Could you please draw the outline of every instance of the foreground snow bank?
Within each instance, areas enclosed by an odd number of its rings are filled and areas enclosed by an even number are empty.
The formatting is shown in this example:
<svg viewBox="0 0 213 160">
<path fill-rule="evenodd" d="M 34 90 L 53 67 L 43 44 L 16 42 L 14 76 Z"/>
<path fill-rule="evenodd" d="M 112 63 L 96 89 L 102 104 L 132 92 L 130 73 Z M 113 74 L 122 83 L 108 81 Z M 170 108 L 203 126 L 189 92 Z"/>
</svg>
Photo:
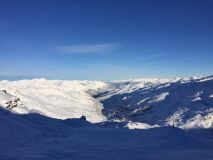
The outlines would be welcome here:
<svg viewBox="0 0 213 160">
<path fill-rule="evenodd" d="M 203 159 L 208 160 L 212 160 L 213 156 L 212 147 L 213 149 L 213 139 L 212 130 L 191 130 L 185 131 L 177 128 L 163 127 L 141 130 L 133 130 L 118 128 L 106 127 L 108 128 L 101 127 L 97 124 L 93 124 L 86 122 L 84 118 L 78 119 L 61 120 L 49 118 L 38 114 L 16 115 L 4 110 L 0 109 L 0 146 L 2 147 L 0 151 L 0 160 L 21 160 L 25 159 L 34 160 L 48 160 L 46 159 L 61 160 L 65 159 L 80 160 L 84 159 L 89 160 L 99 159 L 106 160 L 110 159 L 115 160 L 123 159 L 121 160 L 139 160 L 143 159 L 150 160 L 169 160 L 173 159 L 190 160 L 188 159 L 199 160 Z"/>
</svg>

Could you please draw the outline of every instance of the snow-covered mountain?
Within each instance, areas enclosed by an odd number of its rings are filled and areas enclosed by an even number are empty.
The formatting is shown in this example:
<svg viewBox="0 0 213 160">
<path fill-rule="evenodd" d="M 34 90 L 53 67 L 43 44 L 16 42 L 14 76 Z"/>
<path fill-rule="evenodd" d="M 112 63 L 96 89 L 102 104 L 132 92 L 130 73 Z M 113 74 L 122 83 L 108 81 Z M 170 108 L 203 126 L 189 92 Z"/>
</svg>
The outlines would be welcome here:
<svg viewBox="0 0 213 160">
<path fill-rule="evenodd" d="M 91 96 L 91 93 L 94 94 L 108 88 L 108 84 L 98 81 L 69 81 L 53 80 L 37 79 L 32 80 L 8 81 L 0 81 L 0 106 L 7 108 L 14 112 L 24 114 L 33 112 L 42 114 L 50 117 L 59 119 L 74 118 L 78 118 L 82 116 L 86 116 L 87 120 L 94 122 L 98 122 L 103 121 L 107 118 L 101 113 L 102 108 L 102 104 Z"/>
<path fill-rule="evenodd" d="M 68 159 L 78 160 L 85 159 L 91 160 L 96 159 L 101 159 L 106 160 L 110 159 L 135 160 L 143 159 L 150 160 L 157 160 L 161 159 L 165 160 L 176 159 L 186 160 L 190 159 L 197 160 L 203 159 L 208 160 L 212 160 L 213 156 L 213 133 L 213 77 L 199 77 L 184 79 L 141 79 L 109 82 L 91 81 L 68 81 L 39 79 L 15 81 L 0 81 L 0 159 L 3 160 L 40 160 L 53 159 L 55 160 Z M 173 124 L 178 127 L 171 127 Z"/>
<path fill-rule="evenodd" d="M 104 106 L 103 113 L 110 119 L 116 119 L 136 122 L 140 122 L 151 125 L 157 125 L 161 126 L 170 125 L 170 126 L 174 125 L 183 128 L 195 128 L 199 127 L 204 128 L 209 128 L 213 127 L 213 77 L 193 77 L 191 78 L 160 79 L 142 79 L 111 82 L 112 85 L 116 86 L 114 90 L 98 95 L 97 98 L 102 102 Z"/>
<path fill-rule="evenodd" d="M 94 81 L 76 81 L 54 80 L 37 79 L 31 80 L 9 81 L 0 81 L 0 106 L 9 109 L 10 111 L 22 114 L 37 113 L 50 117 L 59 119 L 78 118 L 85 116 L 87 120 L 94 123 L 101 122 L 108 120 L 119 121 L 126 121 L 130 123 L 126 127 L 133 128 L 149 128 L 163 126 L 174 125 L 183 128 L 195 128 L 199 127 L 204 128 L 213 128 L 213 77 L 208 77 L 177 78 L 171 79 L 137 79 L 108 82 Z"/>
</svg>

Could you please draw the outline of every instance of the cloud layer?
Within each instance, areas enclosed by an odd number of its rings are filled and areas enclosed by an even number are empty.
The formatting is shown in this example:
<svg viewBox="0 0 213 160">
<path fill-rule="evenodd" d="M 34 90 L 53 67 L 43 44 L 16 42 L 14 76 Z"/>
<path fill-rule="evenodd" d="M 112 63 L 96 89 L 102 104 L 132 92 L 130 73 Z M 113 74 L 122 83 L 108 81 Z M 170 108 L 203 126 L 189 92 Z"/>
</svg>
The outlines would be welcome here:
<svg viewBox="0 0 213 160">
<path fill-rule="evenodd" d="M 119 44 L 115 43 L 103 43 L 99 44 L 92 44 L 70 45 L 57 47 L 57 51 L 62 52 L 60 53 L 73 54 L 100 54 L 110 52 L 118 48 L 119 46 Z"/>
</svg>

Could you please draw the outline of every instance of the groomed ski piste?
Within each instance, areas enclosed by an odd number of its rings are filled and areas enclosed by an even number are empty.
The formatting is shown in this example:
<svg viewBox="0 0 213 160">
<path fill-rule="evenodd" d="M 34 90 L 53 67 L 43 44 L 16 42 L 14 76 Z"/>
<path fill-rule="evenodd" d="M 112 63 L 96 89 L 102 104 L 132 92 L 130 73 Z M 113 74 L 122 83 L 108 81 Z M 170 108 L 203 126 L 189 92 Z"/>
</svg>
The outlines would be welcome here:
<svg viewBox="0 0 213 160">
<path fill-rule="evenodd" d="M 75 81 L 38 79 L 28 80 L 10 81 L 4 80 L 0 82 L 0 160 L 20 160 L 31 159 L 36 160 L 57 159 L 55 160 L 68 159 L 80 160 L 83 159 L 121 159 L 128 160 L 133 159 L 164 160 L 179 159 L 208 160 L 213 159 L 213 77 L 198 77 L 166 79 L 137 79 L 107 82 L 95 81 Z"/>
</svg>

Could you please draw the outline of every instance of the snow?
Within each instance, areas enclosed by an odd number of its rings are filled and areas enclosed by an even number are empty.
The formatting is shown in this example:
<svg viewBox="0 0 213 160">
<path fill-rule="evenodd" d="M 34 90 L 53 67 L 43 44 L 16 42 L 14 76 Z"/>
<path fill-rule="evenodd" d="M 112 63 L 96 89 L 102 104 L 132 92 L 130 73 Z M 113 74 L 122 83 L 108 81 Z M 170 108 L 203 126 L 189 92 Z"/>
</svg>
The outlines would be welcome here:
<svg viewBox="0 0 213 160">
<path fill-rule="evenodd" d="M 5 90 L 12 96 L 8 96 L 9 100 L 15 97 L 19 98 L 26 108 L 23 110 L 18 106 L 12 110 L 22 114 L 28 112 L 35 112 L 54 118 L 62 119 L 71 118 L 78 118 L 85 115 L 87 119 L 92 122 L 100 122 L 106 120 L 105 116 L 103 116 L 101 112 L 102 108 L 102 104 L 100 103 L 90 95 L 90 92 L 94 92 L 106 89 L 109 86 L 106 83 L 98 81 L 71 81 L 53 80 L 37 79 L 32 80 L 10 81 L 0 81 L 0 89 Z M 3 97 L 4 100 L 3 94 L 1 93 L 0 102 Z"/>
<path fill-rule="evenodd" d="M 201 101 L 202 99 L 200 96 L 204 93 L 202 91 L 198 91 L 194 96 L 194 99 L 192 99 L 192 102 Z"/>
<path fill-rule="evenodd" d="M 108 119 L 112 120 L 117 119 L 129 120 L 135 122 L 148 124 L 152 126 L 156 124 L 160 126 L 171 125 L 172 121 L 171 117 L 179 116 L 177 126 L 180 127 L 191 122 L 196 115 L 199 114 L 204 117 L 213 112 L 206 112 L 206 110 L 212 107 L 213 103 L 211 99 L 212 87 L 212 77 L 192 77 L 190 78 L 184 78 L 162 79 L 153 78 L 147 79 L 143 78 L 110 82 L 92 81 L 79 81 L 75 80 L 71 81 L 63 80 L 52 80 L 40 79 L 13 81 L 0 81 L 0 105 L 5 108 L 9 109 L 13 112 L 21 114 L 38 113 L 53 118 L 61 119 L 74 118 L 80 118 L 81 116 L 85 116 L 87 120 L 93 123 L 106 121 Z M 194 127 L 199 126 L 198 121 L 193 121 Z M 206 127 L 211 125 L 200 125 Z M 7 107 L 9 103 L 11 107 Z M 188 108 L 186 112 L 184 108 Z"/>
<path fill-rule="evenodd" d="M 139 105 L 141 104 L 150 98 L 146 98 L 141 100 L 136 104 Z"/>
<path fill-rule="evenodd" d="M 184 113 L 185 113 L 190 110 L 187 108 L 182 108 L 184 109 L 180 109 L 174 113 L 172 114 L 174 115 L 172 115 L 166 119 L 166 124 L 170 126 L 174 126 L 172 125 L 177 126 L 181 126 L 183 124 L 182 119 L 184 115 Z"/>
<path fill-rule="evenodd" d="M 165 79 L 161 80 L 157 79 L 149 80 L 151 79 L 146 80 L 142 79 L 111 82 L 111 84 L 115 88 L 103 94 L 96 97 L 103 105 L 103 113 L 107 118 L 111 120 L 116 119 L 124 119 L 127 121 L 131 121 L 139 123 L 143 123 L 151 125 L 156 125 L 163 126 L 172 125 L 175 118 L 175 126 L 182 128 L 200 128 L 211 128 L 212 119 L 212 115 L 213 111 L 210 111 L 213 105 L 213 102 L 211 97 L 213 85 L 213 77 L 192 77 L 190 78 L 183 78 Z M 195 118 L 198 113 L 202 117 L 198 120 Z M 128 100 L 123 101 L 127 96 Z M 200 121 L 202 121 L 200 125 Z"/>
<path fill-rule="evenodd" d="M 125 96 L 125 97 L 122 98 L 122 100 L 127 100 L 129 98 Z"/>
<path fill-rule="evenodd" d="M 170 81 L 170 79 L 166 79 L 152 78 L 138 78 L 136 79 L 121 80 L 115 80 L 110 82 L 117 83 L 121 83 L 132 82 L 130 83 L 134 82 L 147 83 L 164 83 Z"/>
<path fill-rule="evenodd" d="M 13 109 L 14 112 L 19 112 L 25 114 L 29 113 L 26 106 L 24 105 L 23 104 L 21 100 L 20 102 L 20 99 L 14 96 L 7 93 L 6 90 L 0 90 L 0 106 L 5 108 L 12 109 Z"/>
<path fill-rule="evenodd" d="M 197 160 L 203 159 L 207 160 L 211 160 L 213 156 L 212 147 L 213 149 L 213 141 L 212 130 L 182 130 L 177 128 L 165 127 L 160 127 L 145 129 L 125 129 L 114 126 L 110 127 L 104 126 L 100 127 L 99 124 L 90 124 L 83 119 L 61 120 L 53 119 L 34 114 L 29 114 L 25 116 L 17 115 L 0 109 L 0 126 L 1 130 L 0 135 L 0 146 L 2 146 L 0 153 L 1 160 L 6 160 L 13 159 L 20 160 L 27 159 L 40 160 L 51 159 L 58 160 L 65 159 L 80 160 L 85 159 L 89 160 L 98 159 L 109 160 L 107 159 L 138 160 L 143 159 L 150 160 L 161 159 L 166 160 L 177 159 L 186 160 L 190 159 Z M 137 124 L 133 123 L 135 127 L 149 127 L 148 125 L 142 124 Z"/>
<path fill-rule="evenodd" d="M 126 126 L 124 126 L 130 129 L 148 129 L 152 128 L 161 127 L 158 125 L 154 125 L 152 126 L 148 124 L 144 123 L 136 122 L 130 122 L 132 121 L 128 122 Z"/>
<path fill-rule="evenodd" d="M 162 101 L 166 99 L 166 98 L 169 94 L 169 92 L 164 92 L 166 93 L 162 93 L 159 95 L 155 96 L 153 100 L 149 101 L 149 103 L 161 102 Z"/>
<path fill-rule="evenodd" d="M 212 97 L 213 79 L 210 77 L 191 77 L 193 78 L 157 79 L 142 79 L 114 82 L 86 81 L 71 81 L 39 79 L 15 81 L 0 81 L 0 145 L 2 149 L 0 151 L 0 160 L 14 159 L 18 160 L 29 159 L 39 160 L 52 159 L 56 160 L 67 159 L 79 160 L 84 159 L 101 159 L 106 160 L 110 159 L 135 160 L 143 159 L 150 160 L 161 159 L 166 160 L 177 159 L 186 160 L 190 159 L 197 160 L 203 159 L 208 160 L 212 160 L 213 156 L 213 137 L 212 133 L 213 125 L 213 104 Z M 174 124 L 175 127 L 169 127 Z"/>
<path fill-rule="evenodd" d="M 201 78 L 197 81 L 200 82 L 201 82 L 213 80 L 213 76 L 208 76 L 210 77 L 199 77 Z"/>
<path fill-rule="evenodd" d="M 202 99 L 200 97 L 196 97 L 191 101 L 193 102 L 197 101 L 201 101 Z"/>
<path fill-rule="evenodd" d="M 199 128 L 213 128 L 213 112 L 211 113 L 206 114 L 208 115 L 203 116 L 200 114 L 198 114 L 192 118 L 188 120 L 186 124 L 182 125 L 181 128 L 196 128 L 194 127 Z"/>
</svg>

